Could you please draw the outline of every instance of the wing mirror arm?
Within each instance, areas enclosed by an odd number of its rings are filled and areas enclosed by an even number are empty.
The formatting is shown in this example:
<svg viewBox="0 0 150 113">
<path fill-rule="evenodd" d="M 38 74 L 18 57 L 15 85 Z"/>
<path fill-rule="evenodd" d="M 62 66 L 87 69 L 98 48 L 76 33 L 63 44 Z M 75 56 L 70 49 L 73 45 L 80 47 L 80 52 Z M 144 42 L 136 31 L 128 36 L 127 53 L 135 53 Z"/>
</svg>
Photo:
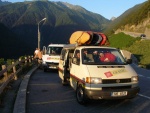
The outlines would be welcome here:
<svg viewBox="0 0 150 113">
<path fill-rule="evenodd" d="M 132 64 L 132 59 L 127 59 L 126 63 L 128 64 Z"/>
</svg>

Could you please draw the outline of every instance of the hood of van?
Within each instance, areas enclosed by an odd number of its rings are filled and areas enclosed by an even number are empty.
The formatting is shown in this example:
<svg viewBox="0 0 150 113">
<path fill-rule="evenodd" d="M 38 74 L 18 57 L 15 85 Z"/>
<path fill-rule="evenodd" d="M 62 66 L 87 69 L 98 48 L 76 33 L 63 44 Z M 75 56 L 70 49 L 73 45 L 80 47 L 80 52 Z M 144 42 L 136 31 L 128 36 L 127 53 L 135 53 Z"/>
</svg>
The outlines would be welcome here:
<svg viewBox="0 0 150 113">
<path fill-rule="evenodd" d="M 108 66 L 102 66 L 88 65 L 87 68 L 89 73 L 91 77 L 101 77 L 103 79 L 119 79 L 117 78 L 121 79 L 126 78 L 131 78 L 133 76 L 137 76 L 137 74 L 130 65 L 125 65 L 121 66 L 123 65 L 116 66 L 112 66 L 106 65 Z"/>
<path fill-rule="evenodd" d="M 43 61 L 48 62 L 57 62 L 58 63 L 59 62 L 60 56 L 55 56 L 57 55 L 53 56 L 47 55 L 43 55 L 42 58 Z"/>
</svg>

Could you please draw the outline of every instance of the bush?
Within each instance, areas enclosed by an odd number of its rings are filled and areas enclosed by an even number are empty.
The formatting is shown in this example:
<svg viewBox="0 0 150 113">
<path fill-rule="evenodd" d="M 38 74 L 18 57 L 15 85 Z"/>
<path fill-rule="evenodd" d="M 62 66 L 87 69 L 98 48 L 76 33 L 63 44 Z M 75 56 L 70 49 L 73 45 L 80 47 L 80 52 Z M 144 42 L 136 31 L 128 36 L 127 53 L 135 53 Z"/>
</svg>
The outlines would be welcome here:
<svg viewBox="0 0 150 113">
<path fill-rule="evenodd" d="M 150 46 L 150 40 L 142 40 L 144 41 L 139 41 L 134 43 L 134 44 L 127 48 L 126 49 L 132 53 L 135 54 L 135 55 L 137 58 L 140 64 L 145 66 L 145 67 L 150 69 L 150 57 L 149 59 L 150 55 L 150 50 L 149 52 Z"/>
<path fill-rule="evenodd" d="M 2 70 L 2 65 L 6 64 L 5 63 L 4 58 L 0 58 L 0 70 Z"/>
</svg>

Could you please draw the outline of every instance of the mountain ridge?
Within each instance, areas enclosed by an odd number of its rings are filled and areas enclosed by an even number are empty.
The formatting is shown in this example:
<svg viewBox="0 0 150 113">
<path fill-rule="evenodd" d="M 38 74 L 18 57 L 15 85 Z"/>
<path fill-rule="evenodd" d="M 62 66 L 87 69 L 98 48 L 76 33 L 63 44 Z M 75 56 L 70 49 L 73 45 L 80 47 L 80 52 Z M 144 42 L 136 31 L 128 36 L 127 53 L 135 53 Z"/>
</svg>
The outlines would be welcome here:
<svg viewBox="0 0 150 113">
<path fill-rule="evenodd" d="M 105 27 L 110 21 L 99 14 L 93 13 L 79 6 L 77 6 L 77 7 L 67 3 L 66 7 L 65 5 L 64 7 L 65 3 L 58 2 L 44 1 L 34 1 L 30 2 L 22 2 L 12 3 L 4 6 L 0 6 L 0 22 L 4 24 L 7 27 L 14 33 L 16 34 L 18 39 L 21 40 L 26 43 L 28 47 L 25 49 L 29 50 L 30 48 L 30 51 L 25 53 L 26 54 L 33 54 L 34 49 L 37 47 L 37 40 L 38 22 L 44 18 L 48 18 L 43 22 L 39 24 L 41 35 L 41 47 L 46 46 L 51 43 L 68 43 L 69 38 L 74 31 L 81 30 L 89 30 L 100 31 L 105 28 Z M 17 49 L 17 45 L 15 45 L 16 47 Z"/>
<path fill-rule="evenodd" d="M 11 31 L 16 37 L 15 39 L 17 43 L 23 43 L 22 42 L 27 46 L 22 46 L 23 50 L 25 51 L 21 53 L 23 54 L 33 54 L 34 49 L 37 47 L 37 37 L 38 22 L 42 19 L 46 17 L 47 19 L 41 23 L 40 24 L 41 42 L 41 46 L 46 46 L 51 43 L 68 43 L 69 38 L 74 31 L 81 30 L 88 30 L 103 32 L 109 36 L 109 34 L 112 34 L 117 32 L 130 31 L 144 33 L 147 35 L 146 33 L 150 32 L 150 21 L 147 14 L 148 14 L 150 5 L 150 0 L 149 0 L 145 2 L 134 6 L 126 11 L 121 15 L 113 21 L 111 21 L 98 14 L 91 12 L 80 6 L 78 6 L 63 2 L 40 1 L 36 1 L 28 2 L 30 1 L 22 2 L 12 3 L 2 6 L 0 6 L 0 23 L 1 23 Z M 0 39 L 6 38 L 6 35 L 4 38 L 4 36 L 0 34 Z M 6 46 L 2 44 L 1 46 L 0 44 L 0 49 L 1 51 L 1 47 Z M 18 48 L 18 45 L 13 46 L 17 48 Z M 8 33 L 12 34 L 9 31 Z M 17 40 L 21 41 L 17 42 Z M 149 15 L 150 17 L 150 12 Z M 9 41 L 8 44 L 9 46 Z"/>
<path fill-rule="evenodd" d="M 107 34 L 109 34 L 121 32 L 125 31 L 132 32 L 143 33 L 150 37 L 150 34 L 146 34 L 149 32 L 150 21 L 149 18 L 150 16 L 148 18 L 148 14 L 150 15 L 150 8 L 149 10 L 150 4 L 150 0 L 147 1 L 140 4 L 138 4 L 131 8 L 127 10 L 121 15 L 117 18 L 110 24 L 109 28 L 105 28 L 107 29 Z"/>
</svg>

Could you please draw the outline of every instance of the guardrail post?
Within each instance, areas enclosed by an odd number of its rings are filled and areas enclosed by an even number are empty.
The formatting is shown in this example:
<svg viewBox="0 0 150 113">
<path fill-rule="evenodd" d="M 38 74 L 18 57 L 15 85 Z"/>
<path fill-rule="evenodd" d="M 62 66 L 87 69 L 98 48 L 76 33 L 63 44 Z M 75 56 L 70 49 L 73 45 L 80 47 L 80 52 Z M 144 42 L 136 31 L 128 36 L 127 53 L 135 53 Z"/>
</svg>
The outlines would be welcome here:
<svg viewBox="0 0 150 113">
<path fill-rule="evenodd" d="M 17 72 L 16 71 L 16 67 L 14 65 L 13 67 L 13 73 Z M 17 76 L 18 75 L 14 74 L 14 80 L 17 80 Z M 11 63 L 14 64 L 14 62 Z"/>
<path fill-rule="evenodd" d="M 21 62 L 21 58 L 19 58 L 19 62 Z"/>
<path fill-rule="evenodd" d="M 29 63 L 31 63 L 31 58 L 32 57 L 28 56 L 29 60 Z"/>
<path fill-rule="evenodd" d="M 31 57 L 32 57 L 32 62 L 34 59 L 33 54 Z"/>
<path fill-rule="evenodd" d="M 3 74 L 4 76 L 4 80 L 6 81 L 8 77 L 8 75 L 7 71 Z M 6 69 L 6 65 L 2 65 L 2 70 Z"/>
<path fill-rule="evenodd" d="M 19 64 L 22 65 L 22 60 L 23 59 L 19 58 Z"/>
<path fill-rule="evenodd" d="M 27 64 L 27 57 L 25 57 L 25 64 Z"/>
</svg>

